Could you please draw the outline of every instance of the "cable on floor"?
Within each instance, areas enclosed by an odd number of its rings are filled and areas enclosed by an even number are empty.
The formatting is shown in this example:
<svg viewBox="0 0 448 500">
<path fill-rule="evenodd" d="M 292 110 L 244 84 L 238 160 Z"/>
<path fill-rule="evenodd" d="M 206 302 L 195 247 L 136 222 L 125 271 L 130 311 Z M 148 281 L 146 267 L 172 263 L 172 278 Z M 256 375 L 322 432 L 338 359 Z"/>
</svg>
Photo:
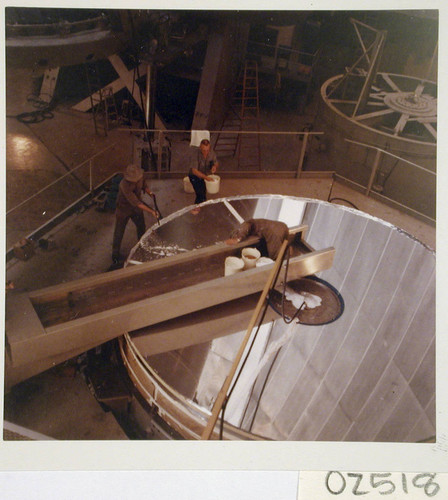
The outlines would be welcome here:
<svg viewBox="0 0 448 500">
<path fill-rule="evenodd" d="M 328 200 L 331 203 L 336 200 L 341 201 L 342 201 L 349 204 L 351 206 L 357 210 L 359 210 L 359 208 L 354 204 L 350 201 L 346 199 L 342 198 L 335 197 Z"/>
<path fill-rule="evenodd" d="M 37 110 L 29 112 L 24 112 L 17 115 L 7 115 L 8 118 L 16 118 L 20 122 L 26 124 L 32 124 L 39 123 L 47 119 L 53 119 L 54 115 L 51 110 L 54 108 L 54 104 L 51 101 L 47 102 L 34 95 L 29 95 L 26 100 L 31 103 Z"/>
</svg>

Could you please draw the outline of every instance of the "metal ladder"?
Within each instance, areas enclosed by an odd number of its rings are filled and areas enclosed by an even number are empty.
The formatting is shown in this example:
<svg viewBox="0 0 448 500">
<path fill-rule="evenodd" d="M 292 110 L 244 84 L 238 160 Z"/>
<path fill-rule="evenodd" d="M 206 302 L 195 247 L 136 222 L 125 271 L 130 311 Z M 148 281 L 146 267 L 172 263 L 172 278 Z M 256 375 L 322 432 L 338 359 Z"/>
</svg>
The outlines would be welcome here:
<svg viewBox="0 0 448 500">
<path fill-rule="evenodd" d="M 96 135 L 107 136 L 108 132 L 113 124 L 119 122 L 119 116 L 116 105 L 113 90 L 109 87 L 103 88 L 101 83 L 98 65 L 96 61 L 85 63 L 85 70 L 93 119 Z"/>
<path fill-rule="evenodd" d="M 236 92 L 236 99 L 240 99 L 240 116 L 241 120 L 240 131 L 253 133 L 247 133 L 239 134 L 238 147 L 238 168 L 244 170 L 261 169 L 260 154 L 260 138 L 258 133 L 260 129 L 259 124 L 259 103 L 258 80 L 258 65 L 256 61 L 250 60 L 246 60 L 242 77 L 242 82 Z"/>
<path fill-rule="evenodd" d="M 233 156 L 237 154 L 238 168 L 244 169 L 252 169 L 256 168 L 260 169 L 260 146 L 259 135 L 255 132 L 259 132 L 259 108 L 258 85 L 258 67 L 256 61 L 245 61 L 244 69 L 242 70 L 235 89 L 233 92 L 232 100 L 214 145 L 214 149 L 218 157 Z M 254 134 L 240 134 L 237 132 L 244 131 L 254 131 Z"/>
<path fill-rule="evenodd" d="M 104 105 L 106 125 L 106 134 L 113 126 L 118 124 L 120 120 L 120 116 L 117 110 L 113 89 L 111 87 L 107 87 L 103 89 L 102 94 L 104 101 Z"/>
<path fill-rule="evenodd" d="M 219 157 L 223 157 L 234 156 L 237 150 L 239 134 L 238 133 L 241 129 L 241 119 L 235 107 L 231 104 L 228 110 L 220 131 L 217 136 L 213 149 Z"/>
</svg>

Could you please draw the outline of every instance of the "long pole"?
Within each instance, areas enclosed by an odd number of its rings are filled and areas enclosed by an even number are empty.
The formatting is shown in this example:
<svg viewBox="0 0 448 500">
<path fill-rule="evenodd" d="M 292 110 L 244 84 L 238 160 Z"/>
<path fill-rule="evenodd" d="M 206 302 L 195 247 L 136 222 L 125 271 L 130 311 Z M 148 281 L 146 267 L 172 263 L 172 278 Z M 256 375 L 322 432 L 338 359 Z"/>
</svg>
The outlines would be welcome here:
<svg viewBox="0 0 448 500">
<path fill-rule="evenodd" d="M 205 427 L 201 436 L 201 440 L 208 440 L 210 437 L 214 428 L 220 412 L 225 400 L 230 386 L 250 337 L 261 309 L 279 268 L 282 262 L 285 251 L 288 245 L 288 240 L 284 240 L 274 266 L 271 271 L 250 321 L 246 333 L 230 370 L 217 397 L 213 406 L 212 413 Z"/>
</svg>

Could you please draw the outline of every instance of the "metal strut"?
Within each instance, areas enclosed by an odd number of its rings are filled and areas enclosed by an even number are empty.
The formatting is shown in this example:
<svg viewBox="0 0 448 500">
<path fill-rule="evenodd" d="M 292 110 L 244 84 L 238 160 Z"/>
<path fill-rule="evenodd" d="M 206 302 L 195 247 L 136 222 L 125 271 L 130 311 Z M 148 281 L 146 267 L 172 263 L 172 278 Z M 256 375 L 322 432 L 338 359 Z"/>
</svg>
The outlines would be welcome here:
<svg viewBox="0 0 448 500">
<path fill-rule="evenodd" d="M 206 440 L 210 438 L 223 405 L 227 398 L 227 394 L 247 344 L 249 340 L 257 319 L 274 280 L 283 261 L 285 252 L 289 244 L 288 240 L 284 240 L 279 252 L 278 256 L 266 282 L 250 321 L 244 337 L 230 370 L 214 403 L 211 416 L 201 435 L 201 439 Z"/>
</svg>

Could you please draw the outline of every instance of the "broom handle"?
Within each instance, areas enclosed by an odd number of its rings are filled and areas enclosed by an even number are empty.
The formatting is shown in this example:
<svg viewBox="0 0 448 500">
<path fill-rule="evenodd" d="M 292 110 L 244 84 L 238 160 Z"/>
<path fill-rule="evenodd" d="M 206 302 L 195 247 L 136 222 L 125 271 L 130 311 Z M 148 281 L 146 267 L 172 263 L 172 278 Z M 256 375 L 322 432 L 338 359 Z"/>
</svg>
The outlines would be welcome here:
<svg viewBox="0 0 448 500">
<path fill-rule="evenodd" d="M 215 426 L 219 413 L 226 398 L 227 393 L 247 344 L 249 340 L 259 314 L 270 288 L 283 259 L 284 254 L 288 244 L 288 240 L 285 239 L 280 249 L 278 256 L 269 276 L 250 321 L 245 335 L 229 373 L 226 378 L 213 406 L 212 413 L 201 435 L 201 439 L 205 440 L 209 439 Z"/>
</svg>

